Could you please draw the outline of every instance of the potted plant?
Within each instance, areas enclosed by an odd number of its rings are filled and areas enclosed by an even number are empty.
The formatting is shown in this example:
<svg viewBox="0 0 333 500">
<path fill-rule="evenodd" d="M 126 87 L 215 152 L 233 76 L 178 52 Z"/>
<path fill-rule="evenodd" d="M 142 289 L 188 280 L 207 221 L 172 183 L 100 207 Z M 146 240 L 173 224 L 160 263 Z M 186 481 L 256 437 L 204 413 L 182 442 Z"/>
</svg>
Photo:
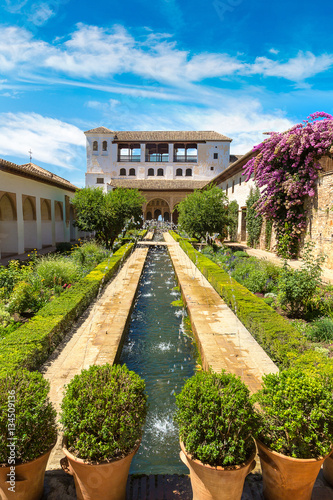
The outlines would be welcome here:
<svg viewBox="0 0 333 500">
<path fill-rule="evenodd" d="M 75 376 L 66 387 L 61 407 L 62 409 L 61 421 L 64 433 L 64 444 L 63 449 L 69 464 L 69 471 L 74 477 L 77 496 L 78 500 L 124 500 L 126 495 L 126 483 L 131 461 L 139 446 L 147 410 L 147 397 L 144 392 L 145 388 L 145 383 L 140 377 L 125 366 L 105 364 L 100 366 L 94 365 Z"/>
<path fill-rule="evenodd" d="M 265 497 L 270 500 L 310 500 L 315 481 L 322 464 L 332 450 L 333 430 L 333 386 L 332 379 L 323 375 L 308 375 L 296 369 L 290 369 L 276 374 L 268 374 L 263 379 L 263 387 L 253 398 L 258 405 L 258 418 L 257 445 L 262 468 L 263 480 L 263 489 Z"/>
<path fill-rule="evenodd" d="M 42 497 L 45 471 L 50 452 L 56 441 L 57 436 L 56 413 L 48 397 L 49 389 L 49 383 L 40 373 L 23 370 L 0 378 L 0 499 L 5 500 L 13 499 L 20 500 L 37 500 Z"/>
<path fill-rule="evenodd" d="M 240 500 L 246 475 L 255 467 L 255 444 L 252 436 L 252 432 L 256 424 L 255 412 L 250 401 L 249 390 L 239 377 L 223 371 L 219 374 L 211 372 L 199 372 L 187 381 L 180 394 L 176 396 L 177 409 L 175 419 L 179 426 L 181 452 L 180 457 L 190 470 L 190 476 L 194 500 L 204 500 L 227 499 Z"/>
</svg>

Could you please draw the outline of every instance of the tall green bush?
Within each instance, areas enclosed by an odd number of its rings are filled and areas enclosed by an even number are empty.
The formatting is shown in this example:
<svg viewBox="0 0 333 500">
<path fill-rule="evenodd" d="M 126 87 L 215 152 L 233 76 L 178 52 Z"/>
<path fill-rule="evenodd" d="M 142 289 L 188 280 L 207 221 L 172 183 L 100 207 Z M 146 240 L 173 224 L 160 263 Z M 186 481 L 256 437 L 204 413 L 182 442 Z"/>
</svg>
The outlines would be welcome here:
<svg viewBox="0 0 333 500">
<path fill-rule="evenodd" d="M 255 248 L 258 245 L 262 226 L 262 216 L 258 213 L 257 208 L 257 203 L 260 198 L 260 191 L 258 187 L 254 188 L 256 189 L 251 188 L 250 193 L 246 201 L 246 205 L 247 209 L 246 214 L 247 241 L 248 245 Z"/>
<path fill-rule="evenodd" d="M 292 316 L 296 316 L 300 317 L 305 316 L 308 311 L 311 300 L 314 296 L 318 287 L 321 285 L 322 264 L 326 258 L 321 255 L 315 258 L 313 254 L 314 243 L 310 242 L 304 245 L 303 260 L 301 269 L 292 270 L 286 260 L 280 274 L 278 285 L 278 303 Z"/>
<path fill-rule="evenodd" d="M 228 229 L 229 233 L 229 237 L 231 241 L 236 241 L 237 239 L 238 225 L 238 218 L 239 206 L 236 200 L 234 200 L 229 203 L 228 210 L 229 222 Z"/>
</svg>

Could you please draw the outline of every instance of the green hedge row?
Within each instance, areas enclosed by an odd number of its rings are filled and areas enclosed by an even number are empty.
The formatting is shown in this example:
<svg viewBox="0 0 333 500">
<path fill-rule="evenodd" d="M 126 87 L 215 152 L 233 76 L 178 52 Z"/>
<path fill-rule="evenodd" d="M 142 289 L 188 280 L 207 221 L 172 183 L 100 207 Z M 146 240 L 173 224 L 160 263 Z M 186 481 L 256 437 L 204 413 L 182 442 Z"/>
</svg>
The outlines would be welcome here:
<svg viewBox="0 0 333 500">
<path fill-rule="evenodd" d="M 115 273 L 133 249 L 134 243 L 125 244 L 107 260 L 101 263 L 77 284 L 65 291 L 58 297 L 46 305 L 29 321 L 0 341 L 0 376 L 15 369 L 26 368 L 30 370 L 37 369 L 41 366 L 59 343 L 73 323 L 83 312 L 97 295 L 99 291 Z"/>
<path fill-rule="evenodd" d="M 236 313 L 240 320 L 275 363 L 282 368 L 287 368 L 291 366 L 297 366 L 307 371 L 327 371 L 333 373 L 333 362 L 325 354 L 315 351 L 312 346 L 286 319 L 281 316 L 262 300 L 232 278 L 218 265 L 199 252 L 186 240 L 182 238 L 174 232 L 170 232 L 174 239 L 179 242 L 181 247 L 232 310 Z"/>
</svg>

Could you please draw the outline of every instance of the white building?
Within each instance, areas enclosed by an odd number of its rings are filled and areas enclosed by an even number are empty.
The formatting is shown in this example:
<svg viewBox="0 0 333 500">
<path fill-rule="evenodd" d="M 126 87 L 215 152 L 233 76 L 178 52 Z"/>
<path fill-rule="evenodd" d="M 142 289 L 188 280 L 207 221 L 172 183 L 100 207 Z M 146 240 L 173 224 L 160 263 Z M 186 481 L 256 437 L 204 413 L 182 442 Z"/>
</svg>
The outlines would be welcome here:
<svg viewBox="0 0 333 500">
<path fill-rule="evenodd" d="M 99 127 L 85 132 L 87 144 L 87 163 L 86 186 L 101 186 L 106 191 L 113 188 L 112 180 L 123 180 L 152 181 L 148 184 L 153 188 L 154 184 L 163 185 L 163 181 L 178 181 L 182 180 L 193 181 L 209 181 L 225 170 L 230 162 L 230 144 L 232 139 L 213 131 L 112 131 L 104 127 Z M 115 185 L 120 186 L 119 181 Z"/>
<path fill-rule="evenodd" d="M 32 163 L 19 165 L 0 159 L 0 258 L 12 255 L 21 254 L 32 249 L 41 249 L 45 247 L 54 246 L 58 242 L 74 240 L 78 236 L 76 228 L 73 226 L 74 214 L 70 201 L 78 188 L 66 180 Z"/>
</svg>

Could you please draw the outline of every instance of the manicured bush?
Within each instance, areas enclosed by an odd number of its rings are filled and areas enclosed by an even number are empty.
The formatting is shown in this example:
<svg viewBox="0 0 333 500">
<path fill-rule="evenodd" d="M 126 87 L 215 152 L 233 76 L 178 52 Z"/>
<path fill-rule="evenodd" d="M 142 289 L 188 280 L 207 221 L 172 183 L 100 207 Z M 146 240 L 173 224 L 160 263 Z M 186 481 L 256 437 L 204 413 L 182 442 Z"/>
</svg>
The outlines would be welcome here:
<svg viewBox="0 0 333 500">
<path fill-rule="evenodd" d="M 15 285 L 8 304 L 8 310 L 12 313 L 24 314 L 28 312 L 31 313 L 35 313 L 49 301 L 52 294 L 52 289 L 48 288 L 43 282 L 43 281 L 39 276 L 31 274 L 27 281 L 20 281 Z"/>
<path fill-rule="evenodd" d="M 146 383 L 136 374 L 125 366 L 107 364 L 100 366 L 94 365 L 74 377 L 66 387 L 61 407 L 62 411 L 61 420 L 69 451 L 82 459 L 93 461 L 109 461 L 127 456 L 139 444 L 147 410 L 147 397 L 144 392 Z"/>
<path fill-rule="evenodd" d="M 219 374 L 211 372 L 199 372 L 187 381 L 180 394 L 176 396 L 177 410 L 175 418 L 179 425 L 179 431 L 186 450 L 192 457 L 212 466 L 229 466 L 242 464 L 249 458 L 254 450 L 254 443 L 252 437 L 256 424 L 255 413 L 250 401 L 249 390 L 239 377 L 223 372 Z"/>
<path fill-rule="evenodd" d="M 15 369 L 20 369 L 24 367 L 31 370 L 38 369 L 41 365 L 53 351 L 70 327 L 96 296 L 98 292 L 116 272 L 133 248 L 133 244 L 127 244 L 113 254 L 111 258 L 101 263 L 78 283 L 65 291 L 58 297 L 44 306 L 31 320 L 0 340 L 0 374 L 5 374 Z"/>
<path fill-rule="evenodd" d="M 15 449 L 15 464 L 31 461 L 46 453 L 55 443 L 57 435 L 56 412 L 48 398 L 49 388 L 49 383 L 39 372 L 18 371 L 0 378 L 0 463 L 8 465 L 9 447 L 11 435 L 8 423 L 14 423 Z"/>
<path fill-rule="evenodd" d="M 295 458 L 317 458 L 326 456 L 332 450 L 333 432 L 333 382 L 332 377 L 317 375 L 309 376 L 300 370 L 293 369 L 283 371 L 278 374 L 270 374 L 263 377 L 263 385 L 261 390 L 253 396 L 253 401 L 260 405 L 257 411 L 259 427 L 257 433 L 258 438 L 268 447 L 274 451 Z"/>
</svg>

